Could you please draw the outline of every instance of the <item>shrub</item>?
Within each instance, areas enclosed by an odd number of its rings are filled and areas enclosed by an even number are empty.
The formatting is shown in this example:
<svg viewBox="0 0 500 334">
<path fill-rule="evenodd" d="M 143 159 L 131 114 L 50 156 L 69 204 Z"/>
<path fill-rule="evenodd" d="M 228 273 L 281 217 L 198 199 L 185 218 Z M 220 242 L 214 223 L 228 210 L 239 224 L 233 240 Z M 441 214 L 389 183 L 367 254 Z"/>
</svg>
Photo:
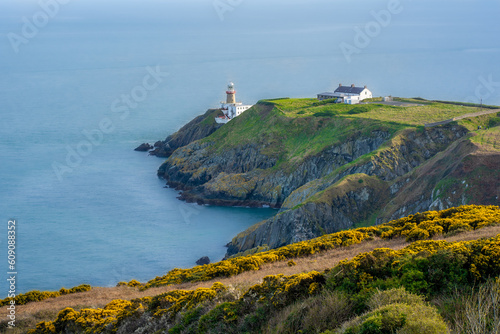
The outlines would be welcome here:
<svg viewBox="0 0 500 334">
<path fill-rule="evenodd" d="M 448 243 L 444 241 L 418 241 L 398 251 L 387 249 L 377 249 L 371 252 L 360 254 L 351 260 L 342 261 L 328 273 L 327 286 L 331 289 L 339 289 L 355 294 L 365 291 L 367 293 L 379 286 L 402 285 L 411 292 L 422 293 L 428 296 L 451 292 L 455 287 L 473 284 L 477 280 L 483 280 L 496 275 L 500 272 L 500 236 L 489 239 L 482 239 L 473 241 Z"/>
<path fill-rule="evenodd" d="M 50 298 L 54 298 L 63 295 L 72 293 L 83 292 L 91 290 L 91 286 L 86 284 L 81 285 L 77 286 L 70 289 L 62 288 L 58 291 L 51 292 L 49 291 L 45 291 L 41 292 L 37 290 L 30 291 L 26 293 L 17 295 L 14 299 L 17 305 L 22 305 L 26 304 L 30 302 L 36 302 L 44 300 Z M 8 305 L 13 298 L 6 298 L 0 301 L 0 306 Z"/>
<path fill-rule="evenodd" d="M 369 112 L 372 108 L 368 107 L 370 106 L 360 105 L 362 106 L 357 106 L 348 111 L 348 114 L 357 114 Z"/>
<path fill-rule="evenodd" d="M 413 215 L 395 220 L 380 226 L 383 230 L 380 236 L 383 238 L 392 238 L 398 236 L 406 236 L 408 241 L 423 240 L 438 234 L 477 229 L 487 226 L 498 224 L 500 220 L 500 209 L 496 206 L 485 206 L 468 205 L 435 212 L 437 211 L 430 211 Z M 388 231 L 385 227 L 391 227 Z"/>
<path fill-rule="evenodd" d="M 380 307 L 346 323 L 340 328 L 339 333 L 352 334 L 379 334 L 394 333 L 417 334 L 425 333 L 428 334 L 445 334 L 449 333 L 447 326 L 441 317 L 433 307 L 423 304 L 416 304 L 410 305 L 398 303 Z"/>
<path fill-rule="evenodd" d="M 164 293 L 153 297 L 149 305 L 149 310 L 153 312 L 156 317 L 165 316 L 169 319 L 174 319 L 178 312 L 190 310 L 208 301 L 215 299 L 218 295 L 220 293 L 228 289 L 222 284 L 217 282 L 212 285 L 212 288 L 199 288 L 195 290 L 176 290 Z"/>
<path fill-rule="evenodd" d="M 416 305 L 424 303 L 424 299 L 422 296 L 408 292 L 402 287 L 398 287 L 400 288 L 396 288 L 384 291 L 377 290 L 370 299 L 367 304 L 370 310 L 374 310 L 381 307 L 392 304 L 397 303 L 402 303 L 408 305 Z"/>
<path fill-rule="evenodd" d="M 320 287 L 324 284 L 325 280 L 324 275 L 316 271 L 293 275 L 289 276 L 285 276 L 281 274 L 265 276 L 262 283 L 252 286 L 245 294 L 242 298 L 247 298 L 251 296 L 255 297 L 258 296 L 260 301 L 265 301 L 270 303 L 275 307 L 281 307 L 289 304 L 292 302 L 316 293 L 320 292 Z"/>
<path fill-rule="evenodd" d="M 407 271 L 402 275 L 401 280 L 402 285 L 411 292 L 416 293 L 420 293 L 427 294 L 429 287 L 425 277 L 424 273 L 416 269 L 412 269 Z"/>
<path fill-rule="evenodd" d="M 339 292 L 335 292 L 323 291 L 321 294 L 298 302 L 287 307 L 273 316 L 269 321 L 267 325 L 267 333 L 274 333 L 278 334 L 285 333 L 318 333 L 329 328 L 336 328 L 353 316 L 353 308 L 348 296 Z"/>
<path fill-rule="evenodd" d="M 197 326 L 197 323 L 202 315 L 203 309 L 201 306 L 196 308 L 182 313 L 180 318 L 172 328 L 167 332 L 170 334 L 179 334 L 184 332 L 189 329 L 194 332 L 194 327 Z"/>
<path fill-rule="evenodd" d="M 69 292 L 70 293 L 84 292 L 87 291 L 91 290 L 91 286 L 86 284 L 81 284 L 83 285 L 76 286 L 70 289 Z"/>
<path fill-rule="evenodd" d="M 140 304 L 133 304 L 132 302 L 123 300 L 113 300 L 103 308 L 91 309 L 87 308 L 80 311 L 76 311 L 71 308 L 66 308 L 59 312 L 56 319 L 52 322 L 43 322 L 38 324 L 35 330 L 28 331 L 28 334 L 46 334 L 71 332 L 100 333 L 109 330 L 113 331 L 120 320 L 128 317 L 139 308 L 143 306 Z"/>
<path fill-rule="evenodd" d="M 126 284 L 127 286 L 132 287 L 137 287 L 143 285 L 140 282 L 134 279 L 135 280 L 132 280 Z"/>
<path fill-rule="evenodd" d="M 429 232 L 426 230 L 421 228 L 415 227 L 410 231 L 408 232 L 406 240 L 412 242 L 412 241 L 423 240 L 428 239 L 430 236 Z"/>
<path fill-rule="evenodd" d="M 320 111 L 313 114 L 314 117 L 332 117 L 338 114 L 334 111 Z"/>
</svg>

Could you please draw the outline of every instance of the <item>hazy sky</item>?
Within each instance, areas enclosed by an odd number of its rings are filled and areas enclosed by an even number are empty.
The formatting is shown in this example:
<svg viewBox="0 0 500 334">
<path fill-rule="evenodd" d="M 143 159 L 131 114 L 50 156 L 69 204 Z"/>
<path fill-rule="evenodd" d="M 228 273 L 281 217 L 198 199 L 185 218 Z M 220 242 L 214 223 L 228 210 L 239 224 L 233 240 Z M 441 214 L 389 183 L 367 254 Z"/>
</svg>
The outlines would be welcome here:
<svg viewBox="0 0 500 334">
<path fill-rule="evenodd" d="M 431 68 L 429 79 L 446 64 L 445 75 L 453 71 L 467 71 L 467 85 L 475 85 L 479 75 L 493 75 L 496 81 L 500 81 L 500 69 L 494 65 L 500 56 L 500 26 L 498 19 L 500 12 L 500 1 L 496 0 L 334 0 L 289 0 L 275 1 L 253 0 L 140 0 L 127 1 L 67 0 L 0 0 L 0 56 L 0 72 L 17 68 L 42 69 L 58 65 L 64 68 L 99 66 L 99 57 L 115 49 L 133 65 L 157 63 L 160 58 L 174 64 L 190 61 L 197 57 L 202 61 L 233 59 L 287 58 L 294 57 L 331 57 L 331 66 L 363 66 L 362 62 L 383 63 L 385 53 L 391 54 L 394 71 L 411 73 L 413 60 L 398 64 L 394 57 L 401 54 L 401 61 L 409 54 L 417 58 L 419 68 Z M 20 52 L 15 53 L 8 36 L 22 36 L 27 22 L 33 23 L 36 16 L 43 21 L 44 5 L 57 2 L 61 3 L 45 25 L 39 28 L 35 37 L 26 38 L 29 43 L 17 45 Z M 366 46 L 355 45 L 358 31 L 363 31 L 377 23 L 376 15 L 389 10 L 396 5 L 397 13 L 392 13 L 387 25 L 380 26 Z M 358 48 L 360 55 L 354 54 L 351 62 L 344 61 L 342 42 Z M 53 57 L 59 57 L 60 61 L 54 62 Z M 423 79 L 416 84 L 426 84 Z M 454 81 L 454 85 L 466 84 Z"/>
</svg>

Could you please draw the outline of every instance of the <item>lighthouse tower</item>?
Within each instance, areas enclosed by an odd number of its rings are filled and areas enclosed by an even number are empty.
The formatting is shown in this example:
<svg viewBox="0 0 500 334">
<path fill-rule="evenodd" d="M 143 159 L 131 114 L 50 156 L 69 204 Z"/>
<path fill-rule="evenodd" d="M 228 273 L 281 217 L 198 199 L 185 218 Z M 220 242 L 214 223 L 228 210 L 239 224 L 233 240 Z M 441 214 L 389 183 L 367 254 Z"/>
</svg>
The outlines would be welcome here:
<svg viewBox="0 0 500 334">
<path fill-rule="evenodd" d="M 236 104 L 236 100 L 235 96 L 236 92 L 234 88 L 234 83 L 230 82 L 228 86 L 228 88 L 226 92 L 227 96 L 226 103 L 229 104 Z"/>
<path fill-rule="evenodd" d="M 221 102 L 220 109 L 222 111 L 223 115 L 215 118 L 216 122 L 223 124 L 238 116 L 248 109 L 252 107 L 252 105 L 244 105 L 240 102 L 236 102 L 236 98 L 235 96 L 236 92 L 234 88 L 234 83 L 230 82 L 227 87 L 226 94 L 226 102 Z"/>
</svg>

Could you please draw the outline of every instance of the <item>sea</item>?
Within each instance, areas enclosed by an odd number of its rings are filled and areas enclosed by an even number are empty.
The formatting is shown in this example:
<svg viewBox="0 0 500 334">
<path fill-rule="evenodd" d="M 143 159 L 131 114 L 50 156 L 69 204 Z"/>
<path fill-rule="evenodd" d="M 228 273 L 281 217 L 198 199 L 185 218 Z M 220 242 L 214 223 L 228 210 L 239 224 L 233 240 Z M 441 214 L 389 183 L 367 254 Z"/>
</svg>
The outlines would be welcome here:
<svg viewBox="0 0 500 334">
<path fill-rule="evenodd" d="M 155 175 L 164 160 L 133 149 L 142 143 L 162 140 L 192 119 L 224 100 L 227 82 L 234 81 L 238 100 L 250 105 L 262 99 L 286 97 L 315 97 L 318 93 L 334 90 L 339 83 L 365 85 L 377 96 L 417 97 L 500 105 L 500 26 L 498 22 L 499 0 L 414 1 L 406 0 L 305 1 L 191 0 L 100 1 L 92 0 L 3 0 L 0 6 L 0 298 L 6 297 L 11 286 L 7 279 L 14 275 L 16 293 L 38 290 L 56 290 L 86 283 L 95 286 L 114 286 L 120 281 L 135 279 L 144 282 L 175 268 L 191 268 L 199 257 L 208 256 L 213 262 L 221 259 L 231 238 L 248 227 L 275 214 L 276 210 L 264 208 L 202 206 L 181 201 L 177 190 L 165 187 L 165 181 Z"/>
</svg>

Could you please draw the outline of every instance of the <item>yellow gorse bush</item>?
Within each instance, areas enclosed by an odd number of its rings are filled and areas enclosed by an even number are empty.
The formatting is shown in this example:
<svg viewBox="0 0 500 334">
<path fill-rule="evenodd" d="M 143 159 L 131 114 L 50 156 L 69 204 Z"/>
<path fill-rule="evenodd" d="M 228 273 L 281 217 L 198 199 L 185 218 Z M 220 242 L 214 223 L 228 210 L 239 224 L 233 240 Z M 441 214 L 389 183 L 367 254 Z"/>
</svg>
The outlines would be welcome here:
<svg viewBox="0 0 500 334">
<path fill-rule="evenodd" d="M 74 293 L 87 291 L 91 290 L 91 286 L 86 284 L 81 284 L 83 285 L 76 286 L 70 289 L 62 288 L 58 291 L 51 292 L 49 291 L 45 291 L 41 292 L 36 290 L 27 292 L 27 293 L 17 295 L 15 298 L 7 298 L 0 300 L 0 306 L 8 305 L 12 299 L 16 300 L 15 301 L 16 305 L 23 305 L 32 302 L 41 301 L 50 298 L 54 298 L 63 295 Z"/>
<path fill-rule="evenodd" d="M 165 276 L 157 277 L 146 284 L 144 288 L 173 284 L 192 281 L 204 281 L 219 277 L 227 277 L 239 274 L 246 271 L 258 270 L 265 264 L 314 254 L 320 252 L 337 248 L 341 246 L 347 246 L 358 243 L 372 236 L 376 228 L 361 228 L 363 229 L 343 231 L 328 235 L 323 236 L 318 238 L 289 245 L 273 250 L 246 256 L 233 258 L 215 263 L 199 266 L 189 269 L 174 269 L 168 272 Z"/>
<path fill-rule="evenodd" d="M 431 269 L 432 273 L 443 269 L 445 275 L 466 275 L 456 277 L 462 279 L 471 287 L 478 280 L 484 281 L 491 277 L 498 277 L 500 272 L 500 234 L 494 238 L 457 242 L 427 240 L 417 241 L 400 250 L 382 248 L 360 254 L 350 260 L 344 260 L 325 274 L 315 271 L 288 276 L 282 274 L 266 276 L 260 284 L 253 285 L 243 295 L 233 302 L 225 302 L 229 289 L 220 283 L 215 283 L 209 288 L 199 288 L 195 290 L 176 290 L 167 292 L 154 297 L 146 297 L 132 301 L 116 300 L 108 304 L 104 308 L 75 310 L 67 308 L 58 313 L 57 319 L 51 322 L 41 322 L 29 334 L 70 333 L 74 332 L 85 333 L 116 332 L 122 320 L 129 319 L 139 312 L 147 312 L 155 318 L 165 319 L 170 323 L 174 323 L 179 316 L 201 308 L 208 310 L 200 319 L 200 326 L 209 326 L 212 321 L 222 321 L 227 324 L 236 324 L 248 314 L 262 305 L 278 309 L 321 292 L 325 284 L 330 289 L 341 288 L 347 283 L 353 293 L 364 291 L 374 292 L 374 283 L 382 279 L 399 280 L 397 284 L 404 284 L 405 275 L 411 274 L 415 276 L 409 276 L 412 289 L 429 289 L 437 282 L 427 275 L 418 276 L 417 270 Z M 458 267 L 446 267 L 447 264 L 440 261 L 459 263 L 458 271 L 453 271 Z M 416 283 L 410 280 L 415 277 L 419 278 Z"/>
<path fill-rule="evenodd" d="M 458 242 L 435 241 L 431 240 L 418 241 L 398 251 L 386 248 L 376 249 L 370 252 L 360 254 L 350 260 L 342 260 L 329 274 L 334 286 L 350 286 L 352 290 L 353 282 L 360 291 L 377 279 L 393 279 L 397 276 L 403 280 L 405 276 L 410 274 L 417 275 L 411 280 L 414 281 L 419 274 L 422 282 L 421 288 L 429 291 L 437 284 L 449 284 L 445 282 L 439 281 L 432 277 L 437 271 L 441 270 L 450 284 L 469 282 L 471 284 L 477 280 L 484 281 L 489 278 L 496 277 L 500 274 L 500 235 L 493 238 Z"/>
<path fill-rule="evenodd" d="M 212 285 L 212 288 L 199 288 L 195 290 L 176 290 L 153 297 L 150 304 L 150 310 L 154 311 L 154 316 L 165 316 L 172 318 L 180 312 L 189 310 L 207 301 L 210 301 L 215 299 L 219 293 L 228 290 L 223 284 L 217 282 Z"/>
<path fill-rule="evenodd" d="M 416 214 L 389 222 L 379 226 L 379 231 L 383 232 L 379 235 L 383 238 L 390 238 L 400 236 L 405 236 L 408 241 L 423 240 L 438 234 L 479 229 L 483 227 L 494 225 L 500 223 L 500 210 L 498 206 L 487 206 L 467 205 L 440 211 L 430 211 Z"/>
<path fill-rule="evenodd" d="M 47 334 L 66 332 L 100 333 L 111 328 L 116 328 L 118 321 L 128 317 L 139 308 L 143 308 L 142 304 L 138 304 L 134 305 L 132 302 L 124 300 L 114 300 L 102 308 L 93 309 L 87 308 L 77 311 L 71 308 L 66 308 L 59 312 L 56 320 L 49 322 L 42 322 L 36 325 L 36 329 L 28 331 L 28 334 L 40 333 Z M 110 331 L 116 331 L 112 329 Z"/>
<path fill-rule="evenodd" d="M 210 280 L 219 277 L 227 277 L 239 274 L 246 271 L 259 270 L 263 264 L 292 259 L 303 256 L 308 256 L 316 253 L 360 243 L 365 240 L 377 236 L 385 239 L 399 237 L 406 237 L 407 241 L 425 240 L 438 234 L 477 229 L 487 226 L 495 225 L 500 223 L 500 208 L 496 206 L 486 206 L 468 205 L 440 211 L 430 211 L 413 215 L 376 226 L 359 228 L 338 232 L 313 239 L 292 244 L 276 249 L 250 255 L 232 258 L 218 262 L 187 269 L 173 269 L 163 276 L 154 279 L 145 284 L 144 289 L 151 287 L 189 282 Z"/>
<path fill-rule="evenodd" d="M 320 291 L 321 286 L 325 283 L 325 278 L 323 274 L 315 271 L 288 276 L 284 276 L 283 274 L 265 276 L 262 283 L 252 286 L 241 299 L 256 299 L 262 302 L 267 301 L 271 302 L 275 306 L 282 306 L 288 304 L 290 301 L 297 300 L 305 296 L 314 294 Z"/>
</svg>

